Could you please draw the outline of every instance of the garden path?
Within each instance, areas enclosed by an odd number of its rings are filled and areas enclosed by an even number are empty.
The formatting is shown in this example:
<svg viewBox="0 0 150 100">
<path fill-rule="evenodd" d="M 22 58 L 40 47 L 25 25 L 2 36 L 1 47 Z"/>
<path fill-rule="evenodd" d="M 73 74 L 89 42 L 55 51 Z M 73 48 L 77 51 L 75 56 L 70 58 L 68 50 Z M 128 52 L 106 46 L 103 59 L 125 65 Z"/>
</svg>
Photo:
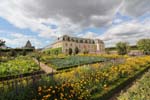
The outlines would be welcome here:
<svg viewBox="0 0 150 100">
<path fill-rule="evenodd" d="M 53 74 L 51 73 L 56 72 L 56 70 L 49 66 L 41 62 L 40 61 L 40 66 L 42 70 L 48 74 Z M 34 59 L 37 64 L 38 64 L 38 61 L 35 59 Z"/>
</svg>

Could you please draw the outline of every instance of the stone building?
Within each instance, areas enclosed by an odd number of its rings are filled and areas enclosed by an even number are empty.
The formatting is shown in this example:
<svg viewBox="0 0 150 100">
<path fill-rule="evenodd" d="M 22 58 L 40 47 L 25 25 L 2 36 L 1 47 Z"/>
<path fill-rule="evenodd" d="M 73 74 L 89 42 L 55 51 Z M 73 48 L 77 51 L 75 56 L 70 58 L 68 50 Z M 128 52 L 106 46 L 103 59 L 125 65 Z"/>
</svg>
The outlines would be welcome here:
<svg viewBox="0 0 150 100">
<path fill-rule="evenodd" d="M 74 53 L 76 47 L 77 48 L 78 48 L 80 52 L 88 51 L 90 53 L 104 53 L 105 48 L 104 46 L 104 42 L 102 40 L 98 39 L 91 39 L 85 38 L 71 37 L 67 35 L 65 35 L 63 36 L 58 38 L 56 42 L 51 45 L 51 48 L 62 48 L 62 52 L 64 53 L 68 53 L 70 47 Z"/>
<path fill-rule="evenodd" d="M 35 49 L 34 45 L 33 47 L 30 41 L 28 40 L 25 46 L 23 47 L 26 49 Z"/>
</svg>

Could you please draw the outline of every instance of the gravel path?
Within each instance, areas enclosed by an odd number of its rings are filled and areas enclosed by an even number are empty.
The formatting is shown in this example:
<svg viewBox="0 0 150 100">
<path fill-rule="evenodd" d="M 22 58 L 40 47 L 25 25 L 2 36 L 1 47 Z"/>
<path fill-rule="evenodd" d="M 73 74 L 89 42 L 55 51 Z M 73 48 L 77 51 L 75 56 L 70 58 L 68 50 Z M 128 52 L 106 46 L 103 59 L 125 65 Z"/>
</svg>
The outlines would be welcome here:
<svg viewBox="0 0 150 100">
<path fill-rule="evenodd" d="M 55 72 L 57 71 L 51 67 L 50 67 L 47 65 L 41 62 L 40 63 L 40 68 L 45 72 L 48 74 Z M 35 59 L 34 59 L 37 64 L 39 64 L 37 60 Z"/>
</svg>

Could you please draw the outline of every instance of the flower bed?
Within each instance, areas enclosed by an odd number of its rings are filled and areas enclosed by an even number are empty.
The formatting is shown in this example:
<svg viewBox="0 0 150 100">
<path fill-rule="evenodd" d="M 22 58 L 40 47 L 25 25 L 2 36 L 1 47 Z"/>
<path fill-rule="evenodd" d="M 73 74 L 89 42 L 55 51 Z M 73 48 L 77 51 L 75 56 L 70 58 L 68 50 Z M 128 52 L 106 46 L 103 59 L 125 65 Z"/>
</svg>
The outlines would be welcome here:
<svg viewBox="0 0 150 100">
<path fill-rule="evenodd" d="M 150 57 L 139 57 L 135 58 L 131 58 L 127 59 L 125 63 L 117 66 L 107 67 L 103 68 L 99 67 L 95 67 L 89 66 L 90 67 L 79 68 L 73 71 L 66 73 L 62 73 L 55 76 L 55 81 L 60 85 L 50 85 L 53 87 L 39 87 L 42 88 L 38 90 L 39 96 L 38 94 L 38 98 L 42 99 L 60 99 L 62 98 L 71 99 L 75 98 L 80 99 L 84 99 L 84 100 L 92 98 L 93 99 L 99 99 L 105 93 L 109 92 L 113 87 L 117 87 L 117 85 L 120 85 L 121 80 L 128 79 L 132 76 L 136 75 L 136 73 L 138 73 L 149 67 L 150 59 Z M 74 91 L 73 93 L 68 91 Z M 66 86 L 64 89 L 64 85 Z M 61 95 L 55 95 L 58 94 L 59 94 Z M 62 92 L 63 94 L 60 94 Z M 111 85 L 114 84 L 116 85 Z"/>
<path fill-rule="evenodd" d="M 113 92 L 109 92 L 114 88 L 115 88 L 119 86 L 127 80 L 142 72 L 150 67 L 150 56 L 145 56 L 147 57 L 139 57 L 127 58 L 124 64 L 115 65 L 109 66 L 90 66 L 80 67 L 73 70 L 69 72 L 61 73 L 54 75 L 46 77 L 45 77 L 38 82 L 34 83 L 34 87 L 28 86 L 21 91 L 29 91 L 27 92 L 21 92 L 21 94 L 17 94 L 16 97 L 14 96 L 13 98 L 18 98 L 22 100 L 26 100 L 26 97 L 28 100 L 32 99 L 41 100 L 62 100 L 60 99 L 67 100 L 91 100 L 95 99 L 100 100 L 99 98 L 101 98 L 101 100 L 107 100 L 102 98 L 104 93 L 105 94 L 110 94 Z M 13 92 L 1 94 L 1 98 L 7 98 L 7 95 L 11 95 L 11 94 L 15 93 L 14 90 Z"/>
</svg>

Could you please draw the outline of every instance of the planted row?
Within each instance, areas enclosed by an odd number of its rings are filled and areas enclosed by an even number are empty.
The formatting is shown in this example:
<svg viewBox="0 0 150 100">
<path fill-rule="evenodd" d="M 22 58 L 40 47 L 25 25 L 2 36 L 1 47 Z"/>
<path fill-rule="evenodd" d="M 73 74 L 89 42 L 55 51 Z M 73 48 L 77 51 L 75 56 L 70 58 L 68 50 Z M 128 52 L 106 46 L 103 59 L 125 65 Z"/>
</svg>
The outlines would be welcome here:
<svg viewBox="0 0 150 100">
<path fill-rule="evenodd" d="M 57 70 L 64 69 L 80 65 L 93 63 L 97 62 L 101 62 L 106 61 L 106 59 L 101 57 L 97 57 L 87 56 L 67 56 L 69 57 L 61 58 L 56 58 L 46 59 L 42 62 L 44 62 L 50 66 L 56 68 Z"/>
<path fill-rule="evenodd" d="M 99 65 L 101 66 L 96 65 L 92 66 L 85 65 L 85 67 L 80 67 L 73 70 L 69 72 L 60 73 L 58 74 L 46 77 L 46 76 L 38 82 L 34 83 L 34 87 L 28 86 L 22 90 L 20 88 L 20 91 L 28 91 L 21 94 L 19 94 L 13 97 L 14 99 L 18 98 L 22 100 L 30 99 L 41 100 L 67 100 L 91 100 L 97 99 L 103 95 L 105 93 L 107 93 L 113 88 L 114 84 L 117 88 L 119 82 L 124 79 L 128 79 L 132 76 L 133 76 L 137 73 L 142 71 L 150 66 L 150 57 L 148 56 L 146 57 L 140 57 L 128 58 L 124 63 L 124 64 L 104 66 Z M 1 94 L 1 98 L 8 98 L 7 95 L 11 95 L 15 92 L 10 91 L 12 92 L 6 92 Z M 104 100 L 106 99 L 101 99 Z"/>
<path fill-rule="evenodd" d="M 38 95 L 36 99 L 45 99 L 43 100 L 50 99 L 58 99 L 56 100 L 67 99 L 65 100 L 76 98 L 75 100 L 76 100 L 96 99 L 100 97 L 105 93 L 109 92 L 112 88 L 113 85 L 117 86 L 120 80 L 129 78 L 136 73 L 148 67 L 150 62 L 150 57 L 137 57 L 135 58 L 129 58 L 124 62 L 126 63 L 114 66 L 87 66 L 78 68 L 70 72 L 65 73 L 61 73 L 54 76 L 55 84 L 51 84 L 50 82 L 51 85 L 47 87 L 41 86 L 39 86 L 38 91 Z"/>
<path fill-rule="evenodd" d="M 8 62 L 0 63 L 0 77 L 4 77 L 13 75 L 17 75 L 26 73 L 30 73 L 34 71 L 38 71 L 40 69 L 38 65 L 35 63 L 33 59 L 27 56 L 18 56 L 20 57 L 16 57 L 15 59 L 7 61 Z"/>
</svg>

